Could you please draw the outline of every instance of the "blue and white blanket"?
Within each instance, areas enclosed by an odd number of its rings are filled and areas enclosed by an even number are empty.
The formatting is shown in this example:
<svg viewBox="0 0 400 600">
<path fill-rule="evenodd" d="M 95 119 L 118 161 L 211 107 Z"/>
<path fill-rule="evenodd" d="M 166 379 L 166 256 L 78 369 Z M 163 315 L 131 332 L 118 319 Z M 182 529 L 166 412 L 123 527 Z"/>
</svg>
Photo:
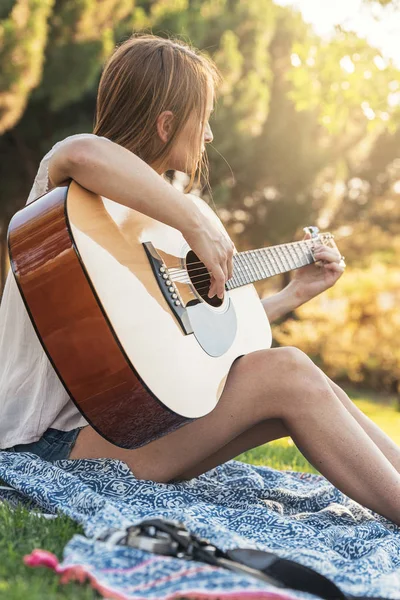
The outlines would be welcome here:
<svg viewBox="0 0 400 600">
<path fill-rule="evenodd" d="M 248 465 L 241 462 L 231 461 L 191 481 L 172 484 L 162 484 L 136 479 L 124 463 L 110 459 L 46 462 L 31 454 L 0 452 L 0 477 L 26 498 L 33 500 L 39 507 L 52 513 L 62 512 L 83 525 L 86 536 L 75 535 L 65 548 L 59 572 L 79 567 L 107 597 L 136 600 L 187 598 L 238 598 L 315 599 L 312 595 L 277 588 L 252 578 L 200 563 L 153 555 L 136 549 L 95 541 L 108 528 L 124 528 L 145 519 L 159 517 L 182 522 L 194 533 L 209 540 L 224 550 L 237 547 L 257 548 L 271 551 L 315 569 L 335 582 L 344 592 L 353 595 L 400 599 L 400 527 L 351 500 L 321 476 Z"/>
</svg>

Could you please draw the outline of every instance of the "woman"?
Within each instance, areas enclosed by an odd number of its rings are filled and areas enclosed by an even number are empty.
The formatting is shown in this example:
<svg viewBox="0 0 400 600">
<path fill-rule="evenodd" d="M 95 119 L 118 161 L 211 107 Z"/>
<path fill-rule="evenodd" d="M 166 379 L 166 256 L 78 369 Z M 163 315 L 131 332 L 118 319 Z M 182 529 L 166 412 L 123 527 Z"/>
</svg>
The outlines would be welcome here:
<svg viewBox="0 0 400 600">
<path fill-rule="evenodd" d="M 67 395 L 40 346 L 18 293 L 14 280 L 9 276 L 0 313 L 0 407 L 0 449 L 33 452 L 47 460 L 110 457 L 126 462 L 136 477 L 165 482 L 194 477 L 250 448 L 289 435 L 307 459 L 340 490 L 358 502 L 400 524 L 400 450 L 378 427 L 356 408 L 344 392 L 324 375 L 305 354 L 294 348 L 267 349 L 246 355 L 233 364 L 218 406 L 208 415 L 139 449 L 127 450 L 114 446 L 98 435 L 85 421 Z M 212 216 L 208 219 L 188 197 L 168 184 L 162 176 L 165 171 L 175 169 L 189 173 L 192 183 L 206 144 L 213 140 L 208 120 L 213 107 L 217 71 L 211 61 L 181 43 L 150 36 L 136 36 L 127 41 L 118 48 L 105 67 L 99 87 L 94 134 L 73 136 L 57 144 L 41 163 L 29 200 L 71 179 L 88 189 L 139 211 L 178 229 L 212 274 L 210 294 L 222 297 L 225 283 L 232 275 L 233 244 Z M 344 271 L 337 248 L 319 247 L 315 254 L 325 267 L 311 265 L 297 271 L 291 283 L 282 291 L 262 303 L 271 322 L 333 285 Z"/>
</svg>

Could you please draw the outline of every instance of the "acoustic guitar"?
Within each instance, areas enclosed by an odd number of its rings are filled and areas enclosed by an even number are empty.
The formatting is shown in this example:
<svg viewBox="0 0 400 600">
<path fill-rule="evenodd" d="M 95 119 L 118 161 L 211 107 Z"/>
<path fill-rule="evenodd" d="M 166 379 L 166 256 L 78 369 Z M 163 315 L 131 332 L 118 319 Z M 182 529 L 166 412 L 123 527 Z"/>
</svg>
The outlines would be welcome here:
<svg viewBox="0 0 400 600">
<path fill-rule="evenodd" d="M 318 233 L 311 227 L 315 239 L 235 253 L 233 277 L 226 283 L 224 298 L 208 298 L 210 275 L 204 265 L 190 248 L 179 231 L 127 207 L 92 193 L 72 181 L 69 185 L 55 188 L 16 213 L 10 223 L 8 237 L 11 266 L 24 302 L 42 346 L 70 397 L 87 420 L 104 438 L 121 447 L 136 448 L 212 411 L 221 396 L 231 366 L 238 357 L 271 346 L 271 328 L 253 283 L 315 262 L 311 246 L 316 239 L 329 246 L 332 235 Z M 222 227 L 214 212 L 200 198 L 188 195 L 188 201 L 193 201 Z"/>
</svg>

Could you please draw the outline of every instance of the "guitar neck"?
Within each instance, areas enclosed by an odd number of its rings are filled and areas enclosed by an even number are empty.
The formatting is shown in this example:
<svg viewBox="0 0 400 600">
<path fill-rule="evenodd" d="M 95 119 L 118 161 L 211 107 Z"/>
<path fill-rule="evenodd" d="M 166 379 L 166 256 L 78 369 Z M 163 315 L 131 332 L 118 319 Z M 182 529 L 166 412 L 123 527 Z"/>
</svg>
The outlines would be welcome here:
<svg viewBox="0 0 400 600">
<path fill-rule="evenodd" d="M 265 248 L 240 252 L 234 255 L 233 260 L 233 276 L 226 284 L 226 289 L 230 290 L 247 284 L 266 279 L 275 275 L 281 274 L 311 264 L 315 261 L 311 248 L 315 240 L 304 240 L 287 244 L 282 244 Z"/>
</svg>

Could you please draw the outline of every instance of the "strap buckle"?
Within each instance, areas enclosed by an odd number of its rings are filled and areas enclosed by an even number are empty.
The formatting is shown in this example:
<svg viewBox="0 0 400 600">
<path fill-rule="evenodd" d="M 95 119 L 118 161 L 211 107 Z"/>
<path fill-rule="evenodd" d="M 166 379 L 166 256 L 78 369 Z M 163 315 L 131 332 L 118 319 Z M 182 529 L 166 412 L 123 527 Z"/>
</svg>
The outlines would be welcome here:
<svg viewBox="0 0 400 600">
<path fill-rule="evenodd" d="M 171 556 L 188 560 L 201 560 L 216 565 L 218 562 L 213 560 L 216 555 L 217 551 L 216 547 L 206 540 L 193 535 L 186 528 L 182 523 L 176 521 L 156 519 L 150 519 L 129 527 L 123 531 L 115 529 L 106 531 L 98 540 L 120 545 L 130 546 L 145 551 L 167 556 Z"/>
</svg>

